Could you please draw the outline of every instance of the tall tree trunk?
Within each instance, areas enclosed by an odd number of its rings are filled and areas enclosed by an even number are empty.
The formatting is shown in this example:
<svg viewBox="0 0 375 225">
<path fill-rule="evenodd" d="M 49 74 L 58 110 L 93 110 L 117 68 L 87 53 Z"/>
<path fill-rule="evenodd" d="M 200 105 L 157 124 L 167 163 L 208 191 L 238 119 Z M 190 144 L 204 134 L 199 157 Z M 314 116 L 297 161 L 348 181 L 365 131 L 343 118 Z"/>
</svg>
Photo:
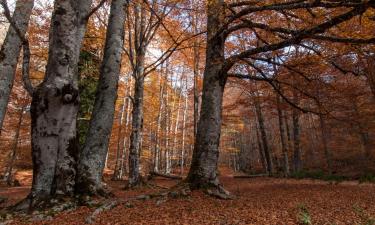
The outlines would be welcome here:
<svg viewBox="0 0 375 225">
<path fill-rule="evenodd" d="M 190 170 L 186 181 L 189 183 L 192 189 L 198 189 L 202 188 L 210 190 L 219 195 L 224 194 L 228 194 L 220 185 L 217 174 L 219 153 L 219 148 L 222 118 L 222 110 L 223 94 L 226 81 L 226 74 L 223 74 L 224 52 L 224 47 L 225 37 L 221 34 L 217 35 L 216 33 L 219 28 L 224 22 L 225 15 L 224 11 L 224 1 L 220 0 L 209 1 L 207 10 L 208 16 L 207 22 L 208 26 L 207 33 L 206 64 L 203 82 L 202 101 L 200 117 L 196 137 Z"/>
<path fill-rule="evenodd" d="M 14 28 L 10 25 L 4 41 L 0 51 L 0 135 L 10 95 L 13 85 L 15 74 L 20 53 L 22 45 L 23 44 L 21 39 Z M 34 0 L 17 0 L 15 10 L 12 19 L 23 37 L 27 30 L 30 17 L 34 4 Z"/>
<path fill-rule="evenodd" d="M 133 7 L 134 11 L 134 55 L 131 59 L 134 65 L 133 70 L 133 78 L 135 79 L 134 88 L 133 104 L 132 117 L 132 129 L 130 137 L 129 162 L 129 187 L 133 187 L 138 185 L 141 183 L 140 170 L 140 155 L 142 138 L 143 122 L 144 84 L 145 76 L 144 72 L 145 66 L 145 56 L 149 40 L 146 40 L 145 36 L 147 31 L 146 22 L 146 10 L 142 2 L 136 2 Z"/>
<path fill-rule="evenodd" d="M 175 156 L 177 156 L 177 145 L 178 133 L 180 118 L 180 112 L 181 102 L 182 94 L 180 91 L 179 94 L 177 101 L 178 101 L 177 108 L 177 114 L 176 116 L 174 129 L 173 133 L 173 137 L 172 154 L 172 159 L 175 159 Z M 172 163 L 172 167 L 173 167 L 175 163 Z"/>
<path fill-rule="evenodd" d="M 12 182 L 14 178 L 13 175 L 13 171 L 14 163 L 16 159 L 20 133 L 23 120 L 24 112 L 26 107 L 24 106 L 23 106 L 20 111 L 20 114 L 19 119 L 17 125 L 16 132 L 14 140 L 14 143 L 11 150 L 9 163 L 7 166 L 4 177 L 4 181 L 8 184 L 7 185 L 11 186 L 13 182 Z"/>
<path fill-rule="evenodd" d="M 276 97 L 277 102 L 277 106 L 279 125 L 280 139 L 281 143 L 283 158 L 283 166 L 284 174 L 287 178 L 288 177 L 290 172 L 289 169 L 289 162 L 288 149 L 285 142 L 285 134 L 283 116 L 283 112 L 281 108 L 281 96 L 277 95 Z"/>
<path fill-rule="evenodd" d="M 300 144 L 300 114 L 298 110 L 298 109 L 293 108 L 292 112 L 293 128 L 293 143 L 294 151 L 293 160 L 294 172 L 298 172 L 302 170 L 302 160 Z M 294 91 L 294 101 L 296 102 L 298 101 L 298 97 L 296 91 Z"/>
<path fill-rule="evenodd" d="M 141 181 L 140 173 L 139 168 L 140 164 L 140 151 L 142 135 L 143 123 L 143 106 L 144 98 L 143 100 L 144 90 L 144 79 L 143 75 L 135 77 L 135 84 L 133 104 L 132 119 L 132 130 L 130 139 L 129 160 L 129 187 L 133 187 L 139 185 Z M 138 74 L 144 74 L 142 72 Z"/>
<path fill-rule="evenodd" d="M 183 113 L 182 120 L 182 142 L 180 158 L 180 173 L 182 176 L 184 172 L 185 156 L 185 144 L 186 126 L 188 106 L 188 96 L 185 96 L 185 101 Z M 186 81 L 186 85 L 187 87 L 187 83 Z"/>
<path fill-rule="evenodd" d="M 124 121 L 126 117 L 126 109 L 127 97 L 126 94 L 123 98 L 123 102 L 121 107 L 121 111 L 119 113 L 119 121 L 118 136 L 117 141 L 116 158 L 115 167 L 112 179 L 115 180 L 121 180 L 120 173 L 121 157 L 123 156 L 121 155 L 124 146 L 122 144 L 124 138 L 123 135 L 123 129 Z"/>
<path fill-rule="evenodd" d="M 119 78 L 121 66 L 122 50 L 124 39 L 125 16 L 127 0 L 112 0 L 107 32 L 104 54 L 96 95 L 95 103 L 85 144 L 83 149 L 80 153 L 78 166 L 77 181 L 76 185 L 79 190 L 80 194 L 103 194 L 102 177 L 112 129 Z"/>
<path fill-rule="evenodd" d="M 170 160 L 170 142 L 169 144 L 170 136 L 171 124 L 172 118 L 172 114 L 174 105 L 173 103 L 172 110 L 170 107 L 168 101 L 169 103 L 169 91 L 167 87 L 166 91 L 165 106 L 166 106 L 165 109 L 166 110 L 164 114 L 165 116 L 165 153 L 164 151 L 165 157 L 165 174 L 169 174 L 171 169 Z M 166 78 L 166 83 L 168 83 L 168 71 L 167 69 Z"/>
<path fill-rule="evenodd" d="M 199 89 L 198 85 L 199 77 L 199 59 L 200 55 L 199 50 L 199 42 L 197 38 L 194 39 L 193 56 L 193 66 L 194 80 L 193 84 L 194 92 L 194 122 L 194 136 L 196 136 L 197 132 L 198 125 L 199 111 Z M 192 16 L 191 21 L 192 19 L 192 25 L 194 33 L 196 34 L 199 32 L 198 23 L 198 14 L 194 13 Z M 192 7 L 195 8 L 194 4 L 197 2 L 193 1 L 192 2 Z"/>
<path fill-rule="evenodd" d="M 254 96 L 255 111 L 256 111 L 258 122 L 260 132 L 261 136 L 262 144 L 264 152 L 266 163 L 267 161 L 267 172 L 271 175 L 273 172 L 273 166 L 271 148 L 270 150 L 266 132 L 264 123 L 264 119 L 261 107 L 259 100 L 257 96 Z"/>
<path fill-rule="evenodd" d="M 75 1 L 55 0 L 54 9 L 52 17 L 50 37 L 49 56 L 47 64 L 46 75 L 43 82 L 34 90 L 31 106 L 31 121 L 33 170 L 33 180 L 31 192 L 26 202 L 29 207 L 36 206 L 43 200 L 55 197 L 57 195 L 69 196 L 74 194 L 75 179 L 78 151 L 78 143 L 76 125 L 79 103 L 78 78 L 78 65 L 80 49 L 86 28 L 87 21 L 86 18 L 89 13 L 91 4 L 90 0 Z M 18 207 L 22 208 L 27 205 L 21 203 Z"/>
<path fill-rule="evenodd" d="M 127 157 L 126 158 L 127 150 L 130 147 L 128 141 L 129 139 L 127 135 L 129 132 L 129 126 L 130 122 L 132 119 L 131 111 L 132 103 L 130 98 L 128 98 L 128 101 L 126 113 L 125 132 L 123 142 L 121 157 L 120 170 L 119 176 L 121 180 L 122 178 L 125 170 L 126 174 L 128 172 L 128 168 L 125 164 Z M 131 95 L 132 91 L 132 86 L 130 86 L 130 90 L 129 92 Z M 130 85 L 132 85 L 131 83 L 130 81 Z"/>
<path fill-rule="evenodd" d="M 166 83 L 162 82 L 162 76 L 159 76 L 159 83 L 160 87 L 159 98 L 159 107 L 157 121 L 157 127 L 155 145 L 155 150 L 154 169 L 153 167 L 154 172 L 159 172 L 160 156 L 160 152 L 161 140 L 160 135 L 161 131 L 162 113 L 162 111 L 164 107 L 164 100 L 163 102 L 164 96 L 164 92 L 165 84 Z"/>
<path fill-rule="evenodd" d="M 320 114 L 319 116 L 321 132 L 322 139 L 324 152 L 326 160 L 328 172 L 330 175 L 332 172 L 332 158 L 330 150 L 328 146 L 329 135 L 325 120 L 323 116 L 323 115 Z"/>
<path fill-rule="evenodd" d="M 261 162 L 264 172 L 268 171 L 267 170 L 267 163 L 265 159 L 262 143 L 260 138 L 258 126 L 256 126 L 256 130 L 255 128 L 257 143 L 258 147 L 259 155 Z"/>
<path fill-rule="evenodd" d="M 289 121 L 288 114 L 289 114 L 287 110 L 285 110 L 283 119 L 284 119 L 286 131 L 287 142 L 288 150 L 291 150 L 292 149 L 291 136 Z"/>
<path fill-rule="evenodd" d="M 131 79 L 128 79 L 127 86 L 127 90 L 124 97 L 123 98 L 123 103 L 122 108 L 120 114 L 119 123 L 118 138 L 116 156 L 116 162 L 113 176 L 112 180 L 121 180 L 122 178 L 123 163 L 124 159 L 124 155 L 126 152 L 126 138 L 127 140 L 126 133 L 129 122 L 129 118 L 130 104 L 131 106 L 130 98 L 127 96 L 131 95 L 131 89 L 132 85 L 131 83 Z"/>
</svg>

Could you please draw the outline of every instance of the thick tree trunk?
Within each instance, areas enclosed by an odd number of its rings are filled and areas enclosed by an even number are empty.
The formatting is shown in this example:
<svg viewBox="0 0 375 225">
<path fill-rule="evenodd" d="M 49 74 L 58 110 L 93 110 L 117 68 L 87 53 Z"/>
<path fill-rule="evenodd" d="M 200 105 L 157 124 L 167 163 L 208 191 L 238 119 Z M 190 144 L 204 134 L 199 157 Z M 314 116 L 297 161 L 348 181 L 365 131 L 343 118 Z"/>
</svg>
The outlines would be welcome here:
<svg viewBox="0 0 375 225">
<path fill-rule="evenodd" d="M 127 0 L 112 0 L 111 7 L 107 31 L 104 55 L 98 84 L 93 112 L 84 148 L 80 153 L 77 174 L 76 184 L 80 194 L 103 194 L 102 177 L 107 154 L 110 136 L 112 129 L 119 78 L 121 66 L 122 48 L 124 41 L 125 8 L 127 4 Z"/>
<path fill-rule="evenodd" d="M 139 172 L 140 161 L 141 141 L 142 137 L 143 121 L 143 104 L 144 98 L 143 100 L 144 90 L 144 79 L 143 74 L 135 78 L 135 84 L 132 117 L 132 131 L 130 139 L 129 162 L 129 187 L 133 187 L 138 185 L 141 183 L 140 170 Z M 140 73 L 141 74 L 144 72 Z"/>
<path fill-rule="evenodd" d="M 216 187 L 219 183 L 217 175 L 217 166 L 219 154 L 219 146 L 221 127 L 222 117 L 221 113 L 222 107 L 223 93 L 225 81 L 223 79 L 214 68 L 212 64 L 208 66 L 205 76 L 205 81 L 203 91 L 201 114 L 198 126 L 198 130 L 195 147 L 193 154 L 192 163 L 187 180 L 191 185 L 192 188 L 202 188 L 212 185 Z"/>
<path fill-rule="evenodd" d="M 87 21 L 84 19 L 90 10 L 91 1 L 80 1 L 79 3 L 72 1 L 56 0 L 54 6 L 51 24 L 49 55 L 45 77 L 43 82 L 38 86 L 34 92 L 31 107 L 31 124 L 32 146 L 33 172 L 33 180 L 31 192 L 27 199 L 17 206 L 18 209 L 36 206 L 43 200 L 52 198 L 60 195 L 69 196 L 73 195 L 74 191 L 77 159 L 78 153 L 78 143 L 76 127 L 76 123 L 79 105 L 78 80 L 78 65 L 80 49 L 85 31 Z"/>
<path fill-rule="evenodd" d="M 194 116 L 193 114 L 194 120 L 194 137 L 196 136 L 197 132 L 198 125 L 199 111 L 199 101 L 200 99 L 198 82 L 199 84 L 199 60 L 200 56 L 199 47 L 199 42 L 197 38 L 194 39 L 193 54 L 193 67 L 194 79 L 193 85 L 194 91 L 194 108 Z M 198 22 L 198 14 L 194 13 L 191 18 L 192 22 L 192 26 L 195 34 L 199 33 Z M 196 3 L 195 1 L 192 1 L 192 8 L 194 8 Z"/>
<path fill-rule="evenodd" d="M 196 189 L 203 188 L 207 189 L 214 188 L 217 193 L 226 194 L 220 185 L 217 174 L 217 170 L 219 154 L 219 147 L 222 119 L 222 110 L 223 94 L 226 81 L 226 74 L 223 74 L 222 67 L 224 60 L 224 45 L 225 39 L 223 35 L 217 35 L 216 32 L 224 21 L 224 2 L 220 0 L 209 1 L 207 10 L 208 14 L 208 27 L 207 36 L 208 40 L 206 52 L 206 64 L 203 84 L 201 112 L 198 127 L 190 171 L 186 180 L 192 189 Z"/>
<path fill-rule="evenodd" d="M 1 133 L 3 121 L 5 116 L 10 94 L 12 89 L 19 56 L 21 51 L 22 43 L 21 39 L 14 28 L 10 25 L 1 49 L 0 54 L 0 135 Z M 25 36 L 27 30 L 30 17 L 34 4 L 34 0 L 17 0 L 15 10 L 12 18 L 21 34 L 21 35 Z"/>
<path fill-rule="evenodd" d="M 267 136 L 264 123 L 264 119 L 261 107 L 259 100 L 257 96 L 254 96 L 255 111 L 256 111 L 258 122 L 260 133 L 262 135 L 260 135 L 262 142 L 263 149 L 264 151 L 265 159 L 267 163 L 267 172 L 270 174 L 274 173 L 273 172 L 273 168 L 272 155 L 271 151 L 269 147 Z"/>
<path fill-rule="evenodd" d="M 281 108 L 281 96 L 278 95 L 276 96 L 277 100 L 277 106 L 279 125 L 280 139 L 281 143 L 283 158 L 283 166 L 284 174 L 287 178 L 288 177 L 290 172 L 289 169 L 289 164 L 288 149 L 285 142 L 286 141 L 285 136 L 284 124 L 283 117 L 283 112 Z"/>
</svg>

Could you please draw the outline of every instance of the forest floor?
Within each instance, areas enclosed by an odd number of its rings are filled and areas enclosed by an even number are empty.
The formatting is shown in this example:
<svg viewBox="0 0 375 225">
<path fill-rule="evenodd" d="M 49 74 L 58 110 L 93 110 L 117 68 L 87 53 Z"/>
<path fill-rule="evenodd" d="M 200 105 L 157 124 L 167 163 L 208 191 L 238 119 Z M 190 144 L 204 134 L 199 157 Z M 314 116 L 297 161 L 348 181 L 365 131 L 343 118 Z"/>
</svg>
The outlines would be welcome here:
<svg viewBox="0 0 375 225">
<path fill-rule="evenodd" d="M 221 200 L 210 197 L 200 192 L 193 192 L 190 197 L 162 200 L 158 199 L 134 200 L 134 197 L 159 191 L 151 188 L 141 188 L 134 191 L 124 191 L 124 182 L 109 182 L 115 195 L 113 201 L 120 201 L 124 202 L 109 210 L 101 212 L 95 217 L 94 224 L 223 224 L 333 224 L 348 224 L 375 225 L 375 184 L 360 184 L 354 181 L 349 182 L 333 183 L 322 181 L 304 179 L 300 180 L 258 177 L 241 179 L 233 178 L 232 174 L 222 173 L 221 180 L 226 189 L 237 197 L 233 200 Z M 67 224 L 71 225 L 78 224 L 85 224 L 88 217 L 93 214 L 96 208 L 81 207 L 69 212 L 62 212 L 47 220 L 30 222 L 22 218 L 14 218 L 10 224 L 54 224 L 58 225 Z M 29 190 L 29 186 L 7 188 L 0 186 L 0 196 L 9 198 L 1 207 L 13 204 L 26 196 Z M 152 181 L 159 186 L 172 187 L 177 181 L 160 178 L 156 178 Z M 30 178 L 30 174 L 26 173 L 22 175 Z M 28 182 L 26 178 L 20 183 Z M 125 203 L 128 198 L 129 202 Z"/>
</svg>

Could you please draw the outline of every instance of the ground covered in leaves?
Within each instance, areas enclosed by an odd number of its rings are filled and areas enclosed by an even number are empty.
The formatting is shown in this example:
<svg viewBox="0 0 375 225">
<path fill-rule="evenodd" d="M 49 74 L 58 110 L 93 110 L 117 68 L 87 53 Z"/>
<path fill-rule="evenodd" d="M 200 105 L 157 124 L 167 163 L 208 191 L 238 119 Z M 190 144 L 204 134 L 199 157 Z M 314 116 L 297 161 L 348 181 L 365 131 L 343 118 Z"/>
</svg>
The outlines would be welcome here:
<svg viewBox="0 0 375 225">
<path fill-rule="evenodd" d="M 134 191 L 123 191 L 123 182 L 110 182 L 116 196 L 113 201 L 121 201 L 114 208 L 101 211 L 90 222 L 95 224 L 232 224 L 347 224 L 375 225 L 375 184 L 360 184 L 356 182 L 343 182 L 339 184 L 321 181 L 268 178 L 261 177 L 255 178 L 236 179 L 229 175 L 222 175 L 221 180 L 225 187 L 237 198 L 233 200 L 221 200 L 212 198 L 200 192 L 194 192 L 188 197 L 148 198 L 145 194 L 165 191 L 162 187 L 170 187 L 178 182 L 165 179 L 157 178 L 152 182 L 159 186 L 141 188 Z M 13 218 L 9 224 L 87 224 L 89 218 L 97 208 L 84 206 L 71 211 L 59 213 L 53 217 L 48 217 L 46 221 L 36 219 L 32 222 L 23 218 Z M 0 188 L 0 196 L 9 198 L 2 206 L 10 205 L 27 195 L 28 187 Z"/>
</svg>

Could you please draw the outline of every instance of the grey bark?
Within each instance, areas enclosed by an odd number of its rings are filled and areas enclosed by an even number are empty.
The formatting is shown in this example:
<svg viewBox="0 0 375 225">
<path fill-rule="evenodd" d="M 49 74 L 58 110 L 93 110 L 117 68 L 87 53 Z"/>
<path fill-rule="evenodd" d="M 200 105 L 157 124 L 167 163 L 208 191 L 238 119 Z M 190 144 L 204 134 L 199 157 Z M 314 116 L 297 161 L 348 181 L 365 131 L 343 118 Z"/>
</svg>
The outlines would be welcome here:
<svg viewBox="0 0 375 225">
<path fill-rule="evenodd" d="M 199 39 L 195 37 L 193 47 L 193 63 L 194 83 L 193 81 L 194 89 L 194 120 L 194 137 L 195 137 L 197 133 L 199 114 L 200 97 L 199 84 L 198 86 L 200 74 L 199 67 L 200 63 L 199 62 L 200 58 Z M 193 13 L 191 17 L 191 19 L 192 29 L 195 34 L 199 34 L 199 14 L 195 13 Z M 192 0 L 191 5 L 192 8 L 197 7 L 198 1 L 193 1 Z"/>
<path fill-rule="evenodd" d="M 135 79 L 134 88 L 132 119 L 132 129 L 130 137 L 129 160 L 129 187 L 133 187 L 140 184 L 141 180 L 139 168 L 140 164 L 140 157 L 143 123 L 144 84 L 145 76 L 145 54 L 150 40 L 145 36 L 148 31 L 146 31 L 146 12 L 143 4 L 138 2 L 133 5 L 134 15 L 134 35 L 132 36 L 129 29 L 129 44 L 130 48 L 129 52 L 130 60 L 133 66 L 133 78 Z M 129 20 L 129 27 L 131 26 Z"/>
<path fill-rule="evenodd" d="M 86 28 L 87 21 L 85 18 L 90 11 L 91 1 L 89 0 L 76 2 L 72 1 L 56 0 L 54 4 L 49 41 L 49 56 L 44 80 L 33 92 L 31 107 L 31 128 L 32 144 L 33 178 L 31 192 L 26 200 L 17 205 L 17 209 L 25 209 L 25 207 L 36 207 L 44 200 L 59 196 L 59 195 L 70 196 L 74 194 L 77 156 L 78 156 L 78 143 L 76 127 L 76 123 L 79 105 L 78 80 L 78 66 L 80 49 Z"/>
<path fill-rule="evenodd" d="M 86 140 L 84 147 L 80 153 L 77 173 L 76 186 L 80 190 L 80 194 L 103 194 L 102 177 L 108 150 L 110 136 L 112 128 L 115 110 L 115 105 L 117 97 L 118 84 L 121 66 L 122 50 L 124 39 L 124 32 L 126 13 L 125 8 L 128 4 L 127 0 L 112 0 L 111 5 L 104 54 L 96 95 L 94 107 Z"/>
<path fill-rule="evenodd" d="M 12 89 L 19 56 L 22 46 L 23 42 L 21 38 L 14 28 L 10 25 L 2 46 L 0 52 L 0 134 L 2 128 L 3 122 L 6 112 L 10 94 Z M 34 0 L 17 0 L 15 10 L 12 19 L 20 32 L 20 34 L 24 37 L 27 30 L 34 3 Z"/>
<path fill-rule="evenodd" d="M 141 143 L 143 124 L 143 104 L 144 98 L 143 100 L 144 90 L 144 78 L 142 74 L 141 76 L 135 77 L 135 83 L 134 98 L 132 116 L 132 130 L 130 138 L 129 161 L 129 187 L 133 187 L 139 185 L 141 181 L 140 172 L 139 170 L 140 160 Z"/>
<path fill-rule="evenodd" d="M 224 44 L 225 40 L 224 35 L 216 35 L 216 32 L 224 21 L 224 2 L 221 0 L 213 0 L 208 6 L 208 15 L 207 24 L 209 24 L 207 32 L 208 38 L 206 53 L 206 65 L 204 74 L 201 111 L 198 126 L 190 170 L 187 179 L 187 181 L 192 189 L 203 188 L 219 188 L 219 192 L 223 191 L 220 186 L 217 174 L 217 166 L 219 154 L 219 145 L 222 120 L 222 110 L 223 94 L 226 81 L 226 75 L 222 71 L 222 66 L 224 62 Z"/>
</svg>

